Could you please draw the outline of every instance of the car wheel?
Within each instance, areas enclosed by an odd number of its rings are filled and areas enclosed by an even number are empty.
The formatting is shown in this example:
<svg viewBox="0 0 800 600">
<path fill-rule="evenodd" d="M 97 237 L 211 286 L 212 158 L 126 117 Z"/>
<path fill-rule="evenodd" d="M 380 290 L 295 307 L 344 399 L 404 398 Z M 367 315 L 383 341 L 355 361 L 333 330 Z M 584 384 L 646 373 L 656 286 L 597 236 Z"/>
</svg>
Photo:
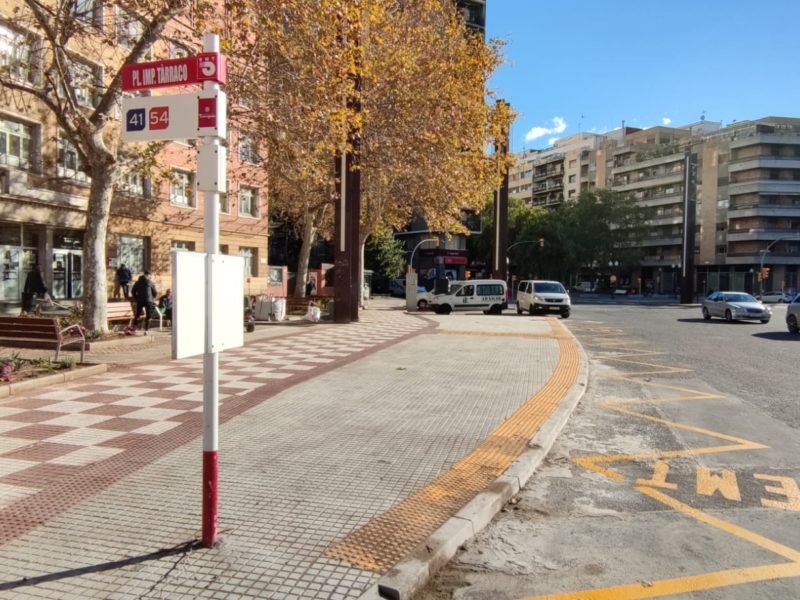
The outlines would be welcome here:
<svg viewBox="0 0 800 600">
<path fill-rule="evenodd" d="M 562 311 L 561 313 L 561 317 L 562 319 L 566 319 L 570 317 L 570 311 Z"/>
<path fill-rule="evenodd" d="M 491 306 L 488 312 L 493 315 L 500 315 L 502 312 L 502 307 L 499 305 L 495 305 Z"/>
<path fill-rule="evenodd" d="M 729 322 L 732 322 L 733 320 L 732 314 L 730 310 L 729 309 L 725 311 L 725 320 Z"/>
<path fill-rule="evenodd" d="M 771 319 L 762 319 L 761 322 L 762 324 L 766 324 L 770 322 L 768 321 Z"/>
<path fill-rule="evenodd" d="M 529 309 L 529 314 L 531 315 L 535 315 L 536 313 L 536 309 L 534 304 L 530 304 Z"/>
<path fill-rule="evenodd" d="M 796 333 L 800 332 L 800 326 L 798 325 L 798 321 L 796 316 L 792 314 L 787 317 L 787 325 L 788 331 L 792 333 Z"/>
<path fill-rule="evenodd" d="M 418 302 L 417 307 L 418 305 L 418 310 L 423 311 L 427 310 L 428 308 L 428 303 L 427 301 L 423 299 Z"/>
<path fill-rule="evenodd" d="M 520 315 L 523 313 L 522 308 L 519 302 L 517 302 L 516 309 L 517 314 Z"/>
<path fill-rule="evenodd" d="M 702 310 L 702 314 L 704 319 L 706 320 L 710 320 L 711 318 L 711 316 L 707 308 L 703 306 Z"/>
<path fill-rule="evenodd" d="M 440 314 L 450 314 L 452 310 L 452 306 L 446 304 L 441 307 Z"/>
</svg>

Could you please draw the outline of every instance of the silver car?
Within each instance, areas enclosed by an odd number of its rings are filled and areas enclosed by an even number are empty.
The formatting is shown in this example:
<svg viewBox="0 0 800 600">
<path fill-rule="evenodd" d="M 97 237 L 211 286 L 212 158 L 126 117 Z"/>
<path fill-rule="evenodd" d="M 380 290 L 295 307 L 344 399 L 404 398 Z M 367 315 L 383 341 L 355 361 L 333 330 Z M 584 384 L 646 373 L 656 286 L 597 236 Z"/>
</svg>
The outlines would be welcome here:
<svg viewBox="0 0 800 600">
<path fill-rule="evenodd" d="M 789 332 L 794 333 L 800 332 L 800 294 L 798 294 L 787 308 L 786 323 Z"/>
<path fill-rule="evenodd" d="M 771 309 L 750 295 L 742 292 L 715 292 L 702 301 L 702 312 L 704 319 L 708 320 L 715 316 L 723 318 L 728 321 L 739 320 L 758 320 L 764 323 L 768 323 L 772 313 Z"/>
</svg>

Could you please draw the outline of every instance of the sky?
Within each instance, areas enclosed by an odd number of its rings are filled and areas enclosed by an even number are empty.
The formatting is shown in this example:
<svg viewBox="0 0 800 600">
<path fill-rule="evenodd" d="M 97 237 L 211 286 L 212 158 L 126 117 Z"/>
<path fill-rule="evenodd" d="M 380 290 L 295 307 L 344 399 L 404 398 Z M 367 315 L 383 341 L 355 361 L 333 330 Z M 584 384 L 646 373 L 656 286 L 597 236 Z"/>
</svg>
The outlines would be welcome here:
<svg viewBox="0 0 800 600">
<path fill-rule="evenodd" d="M 553 140 L 586 131 L 602 133 L 623 125 L 644 128 L 659 125 L 679 126 L 699 121 L 702 115 L 725 126 L 734 122 L 774 115 L 800 117 L 800 0 L 487 0 L 487 37 L 505 40 L 505 63 L 497 69 L 489 86 L 519 113 L 511 131 L 513 151 L 551 146 Z"/>
</svg>

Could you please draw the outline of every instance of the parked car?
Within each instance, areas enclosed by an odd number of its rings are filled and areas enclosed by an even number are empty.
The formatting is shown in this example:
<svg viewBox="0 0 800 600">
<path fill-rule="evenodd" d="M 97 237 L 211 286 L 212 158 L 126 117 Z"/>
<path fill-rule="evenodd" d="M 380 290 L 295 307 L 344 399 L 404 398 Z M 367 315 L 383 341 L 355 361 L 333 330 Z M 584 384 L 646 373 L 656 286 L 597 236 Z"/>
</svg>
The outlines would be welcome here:
<svg viewBox="0 0 800 600">
<path fill-rule="evenodd" d="M 779 303 L 783 302 L 788 303 L 792 301 L 791 295 L 785 292 L 781 291 L 770 291 L 756 296 L 756 299 L 760 300 L 764 303 Z"/>
<path fill-rule="evenodd" d="M 391 296 L 396 297 L 405 297 L 406 281 L 404 278 L 395 278 L 390 281 L 389 288 L 389 292 Z"/>
<path fill-rule="evenodd" d="M 787 308 L 786 320 L 786 324 L 789 332 L 794 333 L 800 333 L 800 294 L 797 294 Z"/>
<path fill-rule="evenodd" d="M 523 310 L 528 310 L 531 315 L 543 312 L 558 312 L 564 320 L 571 315 L 571 302 L 570 297 L 563 285 L 557 281 L 548 281 L 526 280 L 520 282 L 517 294 L 517 314 L 522 314 Z"/>
<path fill-rule="evenodd" d="M 715 292 L 702 301 L 702 314 L 704 319 L 708 320 L 715 316 L 723 318 L 728 321 L 739 320 L 758 320 L 764 323 L 768 323 L 772 313 L 771 309 L 749 294 L 738 292 L 724 291 L 726 292 Z"/>
</svg>

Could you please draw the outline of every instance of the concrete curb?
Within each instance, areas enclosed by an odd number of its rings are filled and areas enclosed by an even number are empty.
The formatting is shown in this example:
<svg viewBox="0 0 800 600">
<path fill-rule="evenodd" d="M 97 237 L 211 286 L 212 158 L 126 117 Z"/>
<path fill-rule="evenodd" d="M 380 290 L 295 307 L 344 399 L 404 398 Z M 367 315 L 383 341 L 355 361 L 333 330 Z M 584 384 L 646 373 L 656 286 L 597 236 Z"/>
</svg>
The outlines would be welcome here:
<svg viewBox="0 0 800 600">
<path fill-rule="evenodd" d="M 73 381 L 108 371 L 108 365 L 104 364 L 97 364 L 70 370 L 45 376 L 13 383 L 14 382 L 0 385 L 0 398 L 12 396 L 26 391 Z"/>
<path fill-rule="evenodd" d="M 577 382 L 567 393 L 554 411 L 529 443 L 529 448 L 492 484 L 476 496 L 429 537 L 418 545 L 410 554 L 383 576 L 360 596 L 359 600 L 408 600 L 425 585 L 436 572 L 449 562 L 463 544 L 471 539 L 486 526 L 511 498 L 527 483 L 549 452 L 558 436 L 587 389 L 588 379 L 588 357 L 577 339 L 570 333 L 580 353 L 580 364 Z"/>
</svg>

